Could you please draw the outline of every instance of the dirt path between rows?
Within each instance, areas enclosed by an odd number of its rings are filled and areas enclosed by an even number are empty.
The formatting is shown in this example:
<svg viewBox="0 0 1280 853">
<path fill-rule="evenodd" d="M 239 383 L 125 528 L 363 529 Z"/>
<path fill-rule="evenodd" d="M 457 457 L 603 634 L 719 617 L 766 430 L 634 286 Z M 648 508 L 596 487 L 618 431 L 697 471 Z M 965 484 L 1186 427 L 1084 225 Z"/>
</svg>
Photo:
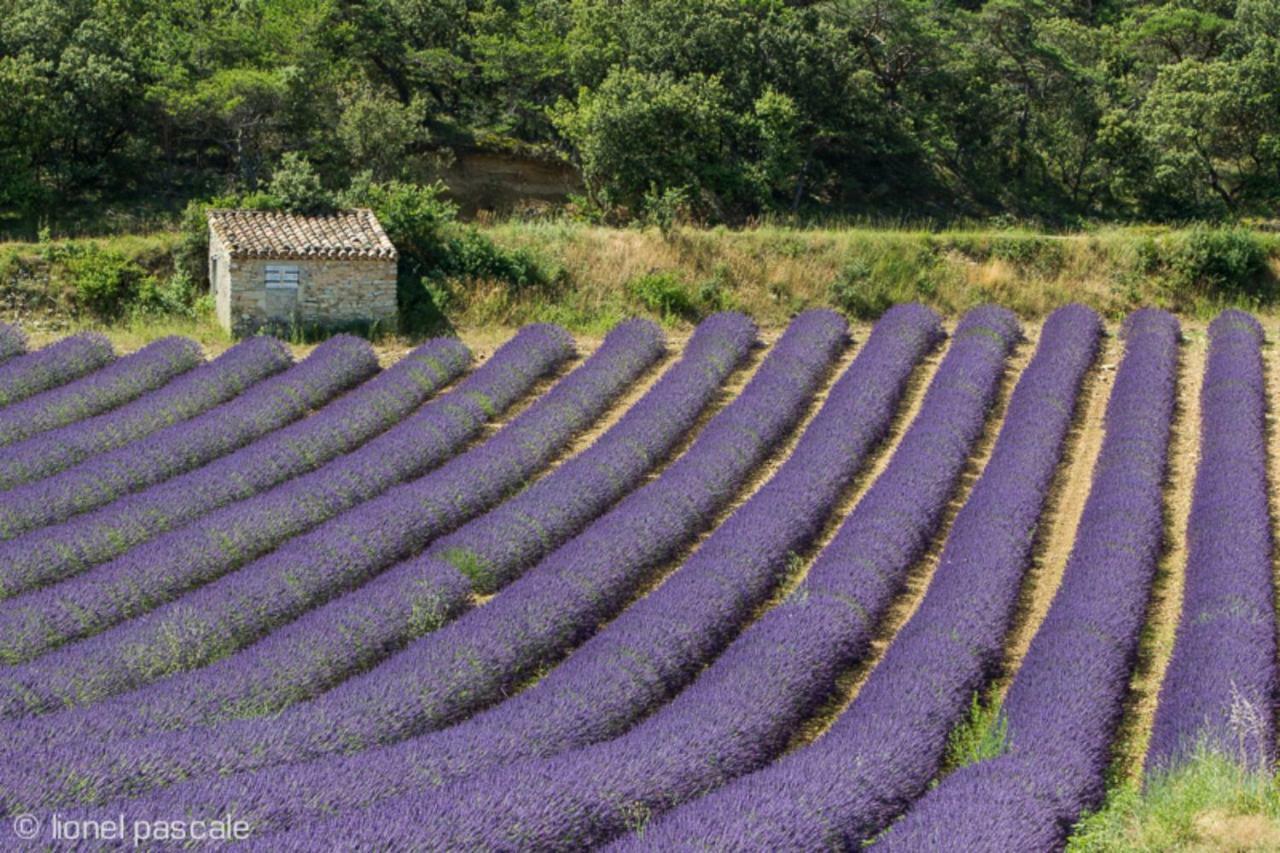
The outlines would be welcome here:
<svg viewBox="0 0 1280 853">
<path fill-rule="evenodd" d="M 1200 444 L 1200 393 L 1207 356 L 1207 334 L 1200 330 L 1186 331 L 1180 355 L 1177 404 L 1172 429 L 1164 493 L 1165 535 L 1163 550 L 1152 589 L 1138 652 L 1138 659 L 1130 680 L 1124 716 L 1112 745 L 1111 784 L 1140 780 L 1161 684 L 1170 658 L 1181 608 L 1186 559 L 1186 534 Z"/>
<path fill-rule="evenodd" d="M 995 402 L 988 414 L 983 430 L 955 488 L 927 553 L 909 569 L 905 585 L 878 626 L 867 654 L 856 664 L 841 674 L 831 695 L 815 713 L 797 729 L 787 747 L 788 753 L 810 744 L 828 730 L 853 701 L 870 674 L 880 662 L 893 639 L 919 606 L 929 586 L 954 519 L 982 472 L 993 449 L 1014 387 L 1033 354 L 1037 343 L 1039 327 L 1023 330 L 1028 338 L 1017 345 L 1007 360 Z"/>
<path fill-rule="evenodd" d="M 657 477 L 687 450 L 710 419 L 734 399 L 754 374 L 769 347 L 766 341 L 752 346 L 745 357 L 733 369 L 691 427 L 666 456 L 651 467 L 631 493 Z M 645 375 L 622 394 L 599 420 L 574 440 L 538 478 L 545 476 L 565 461 L 585 450 L 621 419 L 660 379 L 681 357 L 686 338 L 678 343 L 668 342 L 668 351 Z M 480 594 L 473 593 L 470 600 L 473 606 L 483 605 L 500 593 Z"/>
<path fill-rule="evenodd" d="M 1005 652 L 1000 674 L 988 689 L 988 707 L 995 707 L 1003 698 L 1057 592 L 1076 537 L 1076 532 L 1091 489 L 1093 474 L 1104 436 L 1105 415 L 1123 345 L 1114 335 L 1108 334 L 1102 341 L 1096 363 L 1086 375 L 1077 404 L 1077 413 L 1039 523 L 1031 564 L 1023 581 L 1019 603 L 1005 642 Z"/>
<path fill-rule="evenodd" d="M 827 396 L 831 386 L 855 356 L 858 346 L 847 346 L 839 355 L 822 380 L 797 425 L 767 456 L 737 492 L 730 504 L 711 520 L 693 542 L 679 549 L 675 556 L 650 570 L 645 580 L 617 613 L 621 613 L 658 587 L 668 577 L 680 568 L 701 545 L 731 514 L 766 482 L 772 471 L 788 456 Z M 762 335 L 764 346 L 755 347 L 744 364 L 723 387 L 714 405 L 705 410 L 697 425 L 663 465 L 651 471 L 637 489 L 660 476 L 663 469 L 681 456 L 696 440 L 703 426 L 730 403 L 738 397 L 762 364 L 781 334 Z M 571 649 L 553 660 L 543 661 L 532 674 L 516 685 L 509 695 L 514 695 L 533 686 L 575 650 Z"/>
</svg>

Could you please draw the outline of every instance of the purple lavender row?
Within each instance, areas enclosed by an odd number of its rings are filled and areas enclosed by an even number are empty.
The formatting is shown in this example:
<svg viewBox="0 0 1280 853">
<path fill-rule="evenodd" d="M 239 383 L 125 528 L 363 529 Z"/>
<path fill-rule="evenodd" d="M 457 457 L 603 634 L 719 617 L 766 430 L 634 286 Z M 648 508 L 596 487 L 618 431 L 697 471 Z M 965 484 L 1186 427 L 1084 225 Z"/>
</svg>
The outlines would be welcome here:
<svg viewBox="0 0 1280 853">
<path fill-rule="evenodd" d="M 501 507 L 441 540 L 417 561 L 406 567 L 406 574 L 448 578 L 434 587 L 415 580 L 421 591 L 444 602 L 463 581 L 476 592 L 489 595 L 514 579 L 518 570 L 537 562 L 627 493 L 686 435 L 731 371 L 740 364 L 756 341 L 757 330 L 751 319 L 739 313 L 719 313 L 700 323 L 680 362 L 600 440 L 553 475 Z M 428 560 L 447 563 L 452 569 L 426 565 Z M 394 595 L 392 588 L 409 594 L 397 584 L 381 593 Z"/>
<path fill-rule="evenodd" d="M 1053 313 L 1044 325 L 1037 354 L 1018 381 L 990 460 L 956 519 L 926 595 L 847 710 L 819 741 L 665 816 L 632 843 L 664 849 L 756 849 L 781 850 L 854 849 L 875 835 L 922 793 L 939 770 L 951 731 L 963 719 L 973 696 L 998 667 L 1045 500 L 1062 452 L 1082 380 L 1096 355 L 1101 329 L 1099 318 L 1086 307 L 1069 306 Z"/>
<path fill-rule="evenodd" d="M 485 422 L 526 394 L 537 380 L 573 354 L 573 341 L 559 326 L 528 326 L 451 392 L 423 407 L 419 412 L 356 449 L 311 472 L 213 512 L 131 550 L 69 582 L 51 588 L 82 602 L 85 630 L 116 622 L 151 608 L 258 557 L 293 536 L 444 462 L 480 431 Z M 87 690 L 87 685 L 74 686 L 74 663 L 64 693 L 50 694 L 29 710 L 39 713 L 58 706 L 83 704 L 101 697 Z M 15 694 L 0 697 L 0 716 L 23 715 L 23 705 Z M 65 658 L 72 661 L 86 647 L 80 643 L 38 666 Z M 24 669 L 0 670 L 0 691 L 11 676 L 20 678 Z M 132 660 L 133 667 L 151 671 L 146 660 Z M 343 420 L 329 426 L 344 429 L 350 422 Z"/>
<path fill-rule="evenodd" d="M 0 498 L 0 511 L 4 511 L 8 529 L 29 530 L 54 524 L 199 466 L 294 421 L 379 370 L 376 357 L 368 343 L 352 336 L 337 336 L 323 343 L 303 362 L 282 373 L 254 384 L 238 396 L 190 419 L 164 427 L 141 439 L 93 457 L 47 478 L 18 486 Z"/>
<path fill-rule="evenodd" d="M 6 362 L 16 356 L 26 353 L 27 349 L 27 340 L 25 334 L 15 325 L 0 323 L 0 363 Z"/>
<path fill-rule="evenodd" d="M 114 495 L 126 494 L 221 455 L 299 418 L 378 369 L 377 359 L 368 343 L 352 336 L 338 336 L 320 345 L 307 359 L 286 372 L 258 384 L 234 400 L 193 419 L 161 430 L 146 439 L 91 459 L 54 477 L 15 489 L 8 494 L 14 502 L 23 499 L 53 522 L 77 511 L 108 503 Z M 0 601 L 0 662 L 12 664 L 26 661 L 91 630 L 83 614 L 101 588 L 93 578 L 75 579 Z"/>
<path fill-rule="evenodd" d="M 179 336 L 161 339 L 86 376 L 0 409 L 0 433 L 8 444 L 22 441 L 42 432 L 64 426 L 130 402 L 200 364 L 204 355 L 196 342 Z M 24 475 L 27 465 L 23 444 L 0 454 L 0 489 L 7 489 L 33 478 Z"/>
<path fill-rule="evenodd" d="M 459 725 L 390 746 L 347 755 L 175 786 L 144 801 L 121 804 L 128 814 L 165 810 L 180 802 L 184 814 L 216 813 L 233 803 L 236 814 L 254 824 L 255 834 L 326 815 L 367 807 L 383 799 L 524 757 L 547 755 L 615 735 L 682 687 L 731 640 L 733 633 L 785 575 L 791 555 L 815 535 L 877 441 L 885 435 L 914 368 L 942 335 L 937 316 L 921 306 L 898 306 L 882 317 L 852 366 L 842 376 L 780 470 L 705 540 L 686 564 L 654 592 L 637 602 L 532 688 Z M 83 737 L 82 730 L 61 729 L 62 737 Z"/>
<path fill-rule="evenodd" d="M 1160 694 L 1147 761 L 1148 773 L 1171 769 L 1201 748 L 1227 755 L 1251 769 L 1269 768 L 1274 758 L 1274 698 L 1277 692 L 1275 617 L 1266 459 L 1266 397 L 1261 350 L 1264 332 L 1256 320 L 1242 311 L 1225 311 L 1210 325 L 1210 346 L 1201 398 L 1201 449 L 1187 533 L 1188 554 L 1181 615 L 1171 659 Z"/>
<path fill-rule="evenodd" d="M 293 361 L 286 345 L 272 338 L 259 337 L 240 343 L 214 360 L 188 371 L 155 391 L 111 411 L 43 433 L 9 446 L 0 457 L 0 480 L 10 485 L 53 475 L 93 456 L 147 437 L 168 426 L 185 421 L 235 397 L 258 382 L 287 368 Z M 0 539 L 8 539 L 41 525 L 42 507 L 32 505 L 30 494 L 16 489 L 0 495 Z"/>
<path fill-rule="evenodd" d="M 1003 309 L 981 308 L 967 314 L 923 402 L 921 412 L 904 437 L 888 467 L 855 508 L 793 596 L 746 629 L 713 664 L 671 702 L 618 738 L 546 758 L 510 762 L 437 789 L 394 798 L 373 808 L 306 825 L 280 837 L 262 837 L 261 844 L 287 849 L 307 848 L 332 830 L 355 850 L 377 838 L 395 837 L 397 844 L 442 849 L 555 849 L 596 845 L 634 825 L 637 816 L 656 813 L 759 766 L 781 750 L 799 722 L 828 695 L 840 670 L 865 652 L 877 622 L 904 582 L 908 567 L 924 553 L 997 393 L 1007 352 L 1018 334 L 1015 318 Z"/>
<path fill-rule="evenodd" d="M 81 333 L 62 339 L 39 350 L 15 357 L 0 365 L 0 406 L 6 406 L 81 377 L 113 361 L 115 354 L 108 339 L 100 333 Z M 0 432 L 0 445 L 10 443 L 10 439 Z"/>
<path fill-rule="evenodd" d="M 314 414 L 200 468 L 116 500 L 106 506 L 56 525 L 35 530 L 0 544 L 0 597 L 6 597 L 71 576 L 115 557 L 146 540 L 235 501 L 246 499 L 354 450 L 411 414 L 425 399 L 465 370 L 471 355 L 463 345 L 449 338 L 429 341 L 374 378 Z"/>
<path fill-rule="evenodd" d="M 639 483 L 691 428 L 756 339 L 752 321 L 739 314 L 719 314 L 701 323 L 680 360 L 620 420 L 587 449 L 510 500 L 433 544 L 425 555 L 396 565 L 365 585 L 306 614 L 245 649 L 206 667 L 177 675 L 95 705 L 31 722 L 56 730 L 62 738 L 74 729 L 78 737 L 119 738 L 273 712 L 291 703 L 309 697 L 363 669 L 469 606 L 471 591 L 490 592 L 572 536 Z M 443 571 L 448 583 L 437 580 Z"/>
<path fill-rule="evenodd" d="M 689 449 L 657 478 L 634 492 L 485 605 L 417 641 L 367 673 L 347 681 L 309 702 L 297 704 L 272 717 L 233 721 L 213 727 L 67 749 L 61 736 L 27 747 L 38 756 L 27 773 L 8 775 L 0 769 L 0 799 L 7 808 L 21 802 L 134 793 L 198 775 L 249 769 L 387 742 L 448 723 L 498 699 L 533 667 L 562 653 L 620 608 L 657 563 L 672 556 L 708 523 L 795 422 L 842 344 L 847 324 L 837 314 L 810 311 L 794 321 L 738 398 L 712 418 Z M 72 778 L 92 779 L 90 785 L 77 785 Z"/>
<path fill-rule="evenodd" d="M 955 771 L 925 796 L 883 838 L 882 849 L 907 851 L 960 849 L 968 851 L 1058 850 L 1081 811 L 1100 803 L 1112 736 L 1120 719 L 1162 539 L 1162 488 L 1175 395 L 1179 329 L 1176 319 L 1160 310 L 1146 309 L 1131 314 L 1126 324 L 1126 350 L 1107 408 L 1106 430 L 1091 489 L 1059 590 L 1021 665 L 1003 705 L 1009 752 Z"/>
<path fill-rule="evenodd" d="M 433 474 L 405 484 L 357 506 L 228 575 L 128 623 L 0 675 L 4 713 L 10 717 L 61 705 L 84 704 L 223 657 L 342 591 L 359 584 L 389 564 L 405 558 L 434 538 L 485 510 L 527 481 L 649 366 L 663 351 L 662 333 L 654 324 L 633 320 L 616 328 L 591 358 L 484 445 L 455 458 Z M 250 522 L 272 528 L 284 514 L 321 503 L 327 509 L 361 491 L 379 466 L 404 481 L 406 464 L 420 461 L 412 452 L 423 444 L 421 435 L 402 438 L 353 471 L 344 466 L 337 482 L 324 478 L 323 470 L 276 488 L 275 504 L 259 520 L 258 512 L 217 536 L 178 541 L 186 562 L 157 557 L 150 544 L 133 552 L 144 557 L 117 581 L 115 598 L 104 602 L 87 595 L 84 605 L 121 612 L 120 603 L 147 606 L 147 590 L 172 589 L 179 567 L 226 564 L 228 536 L 239 535 Z M 472 434 L 484 410 L 472 391 L 448 413 L 418 426 L 435 434 L 430 450 L 443 446 L 449 456 L 457 443 L 440 441 L 452 422 L 459 434 Z M 549 365 L 570 346 L 557 328 L 540 336 L 552 351 L 542 364 Z M 384 485 L 390 477 L 376 476 L 373 481 Z"/>
</svg>

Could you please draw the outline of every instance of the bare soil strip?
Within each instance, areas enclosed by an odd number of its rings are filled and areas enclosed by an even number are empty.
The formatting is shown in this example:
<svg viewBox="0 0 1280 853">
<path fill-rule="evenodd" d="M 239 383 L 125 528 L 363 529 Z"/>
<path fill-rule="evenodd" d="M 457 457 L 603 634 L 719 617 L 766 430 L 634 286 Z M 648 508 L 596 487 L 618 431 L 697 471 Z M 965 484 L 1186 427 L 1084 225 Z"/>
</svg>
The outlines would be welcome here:
<svg viewBox="0 0 1280 853">
<path fill-rule="evenodd" d="M 1020 592 L 1019 602 L 1005 645 L 1005 654 L 1000 673 L 988 688 L 989 707 L 1002 700 L 1057 592 L 1076 537 L 1076 532 L 1091 488 L 1094 471 L 1103 440 L 1105 415 L 1122 349 L 1121 341 L 1109 334 L 1102 341 L 1096 363 L 1086 375 L 1071 431 L 1067 436 L 1063 459 L 1059 464 L 1036 535 L 1032 561 Z"/>
<path fill-rule="evenodd" d="M 694 540 L 669 561 L 652 571 L 644 584 L 633 597 L 628 606 L 653 591 L 673 572 L 683 565 L 700 546 L 735 510 L 749 499 L 773 474 L 791 454 L 800 437 L 818 412 L 835 382 L 852 362 L 866 339 L 860 337 L 842 351 L 822 379 L 805 412 L 794 428 L 752 473 L 733 499 Z M 751 377 L 744 377 L 741 382 L 733 383 L 731 398 L 736 398 Z M 781 335 L 771 335 L 770 348 Z M 654 472 L 649 479 L 657 477 L 659 472 Z M 695 438 L 691 435 L 688 444 Z M 763 351 L 759 360 L 763 360 Z"/>
<path fill-rule="evenodd" d="M 539 478 L 554 470 L 566 460 L 588 448 L 623 417 L 660 379 L 680 359 L 680 350 L 669 347 L 667 351 L 652 365 L 606 409 L 603 415 L 595 420 L 591 426 L 573 438 L 565 448 L 538 474 Z"/>
<path fill-rule="evenodd" d="M 897 411 L 892 418 L 886 435 L 871 451 L 861 470 L 838 500 L 833 511 L 814 540 L 801 554 L 797 554 L 794 563 L 771 596 L 754 611 L 747 624 L 756 620 L 766 612 L 786 599 L 804 579 L 817 556 L 832 540 L 844 520 L 887 466 L 901 438 L 920 410 L 927 388 L 941 363 L 947 342 L 943 342 L 921 360 L 912 372 Z"/>
<path fill-rule="evenodd" d="M 741 392 L 759 367 L 772 343 L 781 335 L 760 336 L 765 343 L 753 346 L 742 361 L 730 374 L 709 405 L 705 408 L 689 431 L 676 445 L 669 454 L 650 470 L 636 487 L 637 489 L 658 476 L 687 450 L 707 423 Z M 682 341 L 678 349 L 673 345 L 670 354 L 664 357 L 661 368 L 650 372 L 638 385 L 623 396 L 610 410 L 602 422 L 572 443 L 568 451 L 560 456 L 549 471 L 564 460 L 586 448 L 624 414 L 678 359 L 686 341 Z M 472 593 L 470 599 L 473 606 L 482 606 L 500 592 L 484 595 Z"/>
<path fill-rule="evenodd" d="M 680 550 L 674 557 L 654 569 L 619 613 L 660 586 L 663 581 L 687 561 L 697 549 L 734 511 L 762 486 L 782 462 L 789 457 L 804 430 L 815 416 L 828 395 L 831 387 L 852 361 L 864 340 L 858 339 L 844 350 L 829 369 L 811 398 L 807 410 L 793 430 L 751 475 L 727 508 L 721 511 L 694 541 Z M 715 404 L 706 411 L 696 427 L 660 468 L 655 468 L 647 477 L 646 482 L 659 477 L 662 469 L 678 458 L 695 440 L 703 425 L 742 391 L 781 334 L 765 336 L 768 346 L 752 349 L 747 367 L 739 370 L 724 387 Z M 507 698 L 534 685 L 565 658 L 561 657 L 551 661 L 546 661 L 509 693 Z"/>
<path fill-rule="evenodd" d="M 576 355 L 566 360 L 554 370 L 536 381 L 524 396 L 497 416 L 485 422 L 477 435 L 454 455 L 461 454 L 483 442 L 516 418 L 545 395 L 550 388 L 584 362 L 595 351 L 585 349 L 580 346 Z M 474 363 L 472 369 L 479 365 Z"/>
<path fill-rule="evenodd" d="M 787 752 L 802 748 L 820 737 L 852 703 L 869 674 L 879 663 L 893 638 L 918 607 L 930 583 L 955 515 L 963 505 L 989 458 L 1014 386 L 1034 352 L 1039 333 L 1038 326 L 1024 331 L 1028 338 L 1016 346 L 1008 359 L 995 403 L 989 414 L 975 449 L 947 506 L 938 532 L 926 554 L 909 570 L 905 587 L 880 623 L 867 656 L 839 676 L 834 691 L 816 712 L 798 728 L 787 747 Z"/>
<path fill-rule="evenodd" d="M 1207 356 L 1207 336 L 1202 329 L 1186 330 L 1180 355 L 1177 404 L 1174 415 L 1164 493 L 1165 530 L 1163 551 L 1154 581 L 1138 652 L 1138 659 L 1130 682 L 1124 715 L 1112 746 L 1111 782 L 1139 781 L 1154 719 L 1159 690 L 1170 658 L 1181 607 L 1187 554 L 1186 533 L 1200 444 L 1200 393 Z"/>
</svg>

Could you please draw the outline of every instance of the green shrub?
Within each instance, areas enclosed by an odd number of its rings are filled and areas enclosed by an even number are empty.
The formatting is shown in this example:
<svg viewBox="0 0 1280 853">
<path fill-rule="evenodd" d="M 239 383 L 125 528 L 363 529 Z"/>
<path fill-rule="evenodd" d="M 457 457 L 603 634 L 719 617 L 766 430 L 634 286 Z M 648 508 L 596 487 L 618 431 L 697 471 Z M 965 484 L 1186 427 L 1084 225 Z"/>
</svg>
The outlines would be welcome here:
<svg viewBox="0 0 1280 853">
<path fill-rule="evenodd" d="M 656 226 L 664 237 L 670 237 L 677 225 L 690 219 L 690 190 L 684 186 L 669 188 L 659 191 L 656 185 L 651 184 L 649 189 L 644 195 L 642 203 L 645 212 L 644 221 L 648 224 Z"/>
<path fill-rule="evenodd" d="M 539 259 L 532 251 L 523 248 L 511 249 L 500 246 L 474 228 L 458 226 L 456 234 L 447 240 L 440 272 L 449 276 L 500 281 L 508 285 L 511 290 L 518 291 L 549 284 L 553 277 L 546 274 Z"/>
<path fill-rule="evenodd" d="M 1241 227 L 1213 228 L 1196 225 L 1174 249 L 1169 259 L 1169 267 L 1179 288 L 1203 294 L 1269 300 L 1275 298 L 1274 283 L 1267 274 L 1267 251 L 1253 232 Z"/>
<path fill-rule="evenodd" d="M 1052 274 L 1062 266 L 1064 255 L 1060 242 L 1042 236 L 1016 235 L 998 235 L 991 240 L 990 256 L 1005 261 L 1023 269 L 1035 270 L 1045 274 Z"/>
<path fill-rule="evenodd" d="M 129 307 L 135 314 L 180 317 L 193 319 L 202 314 L 211 312 L 213 299 L 211 294 L 202 294 L 196 282 L 183 271 L 178 271 L 162 282 L 154 276 L 148 276 L 140 280 Z"/>
<path fill-rule="evenodd" d="M 699 311 L 695 300 L 679 276 L 671 272 L 646 273 L 633 279 L 627 285 L 628 293 L 647 309 L 666 320 L 676 319 L 693 320 L 698 317 Z"/>
<path fill-rule="evenodd" d="M 733 301 L 730 291 L 732 287 L 732 275 L 728 267 L 724 263 L 716 265 L 711 277 L 698 284 L 695 293 L 697 302 L 704 313 L 710 313 L 727 310 L 731 308 Z"/>
<path fill-rule="evenodd" d="M 281 208 L 289 211 L 307 213 L 319 213 L 333 210 L 335 206 L 335 197 L 322 186 L 318 175 L 307 158 L 296 152 L 286 152 L 272 175 L 269 193 L 277 199 Z"/>
<path fill-rule="evenodd" d="M 135 261 L 116 251 L 99 249 L 92 244 L 86 244 L 68 253 L 62 261 L 69 281 L 74 289 L 74 298 L 77 305 L 102 318 L 118 317 L 135 300 L 140 290 L 153 291 L 156 287 L 155 279 Z"/>
<path fill-rule="evenodd" d="M 867 259 L 859 257 L 849 260 L 829 287 L 829 298 L 833 305 L 853 317 L 860 319 L 874 319 L 880 316 L 898 301 L 893 288 L 885 277 L 875 275 L 871 264 Z"/>
<path fill-rule="evenodd" d="M 1008 748 L 1007 721 L 1001 712 L 1001 705 L 997 702 L 985 703 L 978 695 L 973 694 L 967 717 L 950 732 L 943 766 L 946 773 L 1004 754 Z"/>
</svg>

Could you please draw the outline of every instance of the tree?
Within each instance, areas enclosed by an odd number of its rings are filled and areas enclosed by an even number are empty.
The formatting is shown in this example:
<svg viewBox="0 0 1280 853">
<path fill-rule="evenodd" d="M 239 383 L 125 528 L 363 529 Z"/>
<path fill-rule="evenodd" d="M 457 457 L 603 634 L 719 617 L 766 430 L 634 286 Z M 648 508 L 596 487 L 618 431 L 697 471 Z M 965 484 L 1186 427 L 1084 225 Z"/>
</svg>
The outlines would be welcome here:
<svg viewBox="0 0 1280 853">
<path fill-rule="evenodd" d="M 415 171 L 409 161 L 411 154 L 430 139 L 423 122 L 426 110 L 424 99 L 416 96 L 407 105 L 366 85 L 356 85 L 348 88 L 342 98 L 342 110 L 337 126 L 337 136 L 346 152 L 352 173 L 369 171 L 377 181 L 405 177 Z"/>
<path fill-rule="evenodd" d="M 271 178 L 268 192 L 277 202 L 280 208 L 288 211 L 306 213 L 318 213 L 333 209 L 335 205 L 334 197 L 322 187 L 319 177 L 306 157 L 296 152 L 286 152 Z"/>
<path fill-rule="evenodd" d="M 605 208 L 620 206 L 642 213 L 646 196 L 660 196 L 672 190 L 697 193 L 694 203 L 702 214 L 715 214 L 743 195 L 742 176 L 735 173 L 729 153 L 738 120 L 728 103 L 727 95 L 718 78 L 695 74 L 683 79 L 624 68 L 611 72 L 596 90 L 582 89 L 575 104 L 563 102 L 553 117 L 556 125 L 574 147 L 583 176 L 594 202 Z"/>
<path fill-rule="evenodd" d="M 1187 60 L 1162 68 L 1139 113 L 1142 131 L 1157 154 L 1154 179 L 1165 187 L 1188 187 L 1201 207 L 1219 207 L 1235 213 L 1250 201 L 1275 200 L 1278 191 L 1277 178 L 1280 173 L 1280 66 L 1274 56 L 1257 49 L 1236 61 L 1211 61 Z"/>
</svg>

